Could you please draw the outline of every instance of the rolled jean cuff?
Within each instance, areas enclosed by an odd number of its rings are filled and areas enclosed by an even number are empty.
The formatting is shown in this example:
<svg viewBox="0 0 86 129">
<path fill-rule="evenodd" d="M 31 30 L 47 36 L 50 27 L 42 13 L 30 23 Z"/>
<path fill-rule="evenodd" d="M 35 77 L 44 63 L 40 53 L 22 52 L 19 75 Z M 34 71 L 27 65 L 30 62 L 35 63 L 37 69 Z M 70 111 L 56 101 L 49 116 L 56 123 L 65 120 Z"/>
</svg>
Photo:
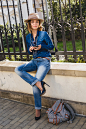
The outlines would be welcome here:
<svg viewBox="0 0 86 129">
<path fill-rule="evenodd" d="M 34 86 L 37 81 L 40 81 L 37 79 L 30 85 Z"/>
<path fill-rule="evenodd" d="M 35 107 L 35 109 L 39 109 L 38 110 L 42 108 L 40 107 Z"/>
</svg>

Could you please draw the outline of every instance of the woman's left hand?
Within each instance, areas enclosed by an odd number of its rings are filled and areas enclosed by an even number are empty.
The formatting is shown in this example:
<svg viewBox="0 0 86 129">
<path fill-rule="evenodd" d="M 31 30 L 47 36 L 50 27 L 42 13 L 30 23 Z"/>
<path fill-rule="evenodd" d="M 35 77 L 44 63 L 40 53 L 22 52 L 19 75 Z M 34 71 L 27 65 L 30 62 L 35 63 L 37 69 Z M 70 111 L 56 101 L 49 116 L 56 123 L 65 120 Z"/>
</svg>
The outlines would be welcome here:
<svg viewBox="0 0 86 129">
<path fill-rule="evenodd" d="M 41 45 L 38 45 L 38 47 L 34 47 L 34 50 L 40 50 L 41 49 Z"/>
</svg>

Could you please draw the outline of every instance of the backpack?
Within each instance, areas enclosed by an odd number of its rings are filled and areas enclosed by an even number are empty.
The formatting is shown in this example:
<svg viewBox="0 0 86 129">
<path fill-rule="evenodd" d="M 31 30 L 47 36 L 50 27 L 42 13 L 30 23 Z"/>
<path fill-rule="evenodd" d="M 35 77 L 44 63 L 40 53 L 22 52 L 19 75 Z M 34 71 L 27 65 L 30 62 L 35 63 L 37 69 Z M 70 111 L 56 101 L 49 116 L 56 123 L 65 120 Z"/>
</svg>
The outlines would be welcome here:
<svg viewBox="0 0 86 129">
<path fill-rule="evenodd" d="M 56 124 L 60 123 L 64 121 L 67 121 L 68 123 L 72 123 L 73 119 L 74 121 L 75 115 L 74 110 L 72 108 L 69 104 L 62 102 L 62 100 L 59 100 L 55 102 L 53 106 L 46 111 L 46 112 L 48 115 L 48 122 L 58 125 Z"/>
</svg>

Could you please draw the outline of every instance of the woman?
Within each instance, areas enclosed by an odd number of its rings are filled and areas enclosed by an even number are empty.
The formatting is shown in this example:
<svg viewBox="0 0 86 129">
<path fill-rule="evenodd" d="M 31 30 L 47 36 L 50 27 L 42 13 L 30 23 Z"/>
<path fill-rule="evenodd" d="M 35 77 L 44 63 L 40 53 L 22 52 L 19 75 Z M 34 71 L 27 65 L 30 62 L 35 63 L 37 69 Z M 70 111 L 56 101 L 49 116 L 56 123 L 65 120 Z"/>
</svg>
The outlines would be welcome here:
<svg viewBox="0 0 86 129">
<path fill-rule="evenodd" d="M 51 51 L 54 47 L 52 42 L 50 38 L 47 33 L 48 32 L 42 31 L 42 27 L 41 25 L 43 21 L 43 19 L 40 19 L 37 13 L 33 13 L 31 14 L 30 14 L 27 20 L 24 21 L 28 23 L 28 30 L 30 33 L 26 36 L 26 40 L 28 52 L 29 54 L 33 54 L 33 59 L 29 62 L 17 67 L 16 69 L 15 67 L 15 72 L 23 79 L 31 85 L 32 85 L 33 89 L 34 98 L 35 102 L 35 106 L 36 112 L 35 120 L 39 120 L 41 117 L 41 96 L 45 93 L 46 89 L 45 90 L 44 84 L 47 84 L 43 81 L 42 81 L 48 72 L 50 68 L 50 60 L 51 55 L 49 51 L 50 49 Z M 28 73 L 27 72 L 35 71 L 36 69 L 37 71 L 35 77 L 34 77 Z M 47 85 L 49 86 L 48 83 Z"/>
</svg>

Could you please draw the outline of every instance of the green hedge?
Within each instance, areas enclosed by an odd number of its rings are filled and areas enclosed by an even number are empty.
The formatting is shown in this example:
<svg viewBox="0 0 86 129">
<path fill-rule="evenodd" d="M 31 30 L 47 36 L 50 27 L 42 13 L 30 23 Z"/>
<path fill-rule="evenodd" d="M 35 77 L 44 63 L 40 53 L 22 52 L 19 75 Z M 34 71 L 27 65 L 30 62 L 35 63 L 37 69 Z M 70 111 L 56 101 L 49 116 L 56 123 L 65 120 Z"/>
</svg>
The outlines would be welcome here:
<svg viewBox="0 0 86 129">
<path fill-rule="evenodd" d="M 12 40 L 11 29 L 6 25 L 7 39 L 8 39 L 9 47 L 13 47 L 12 42 Z M 16 26 L 14 24 L 13 31 L 13 38 L 15 45 L 15 47 L 18 47 L 18 43 L 17 32 Z M 6 37 L 5 32 L 4 26 L 1 25 L 0 27 L 2 30 L 2 36 L 4 47 L 7 47 Z M 21 26 L 18 26 L 19 38 L 21 46 L 22 47 L 23 47 L 22 40 L 22 31 L 20 27 Z M 26 35 L 29 33 L 26 29 L 26 25 L 25 28 L 26 32 L 25 30 Z"/>
</svg>

